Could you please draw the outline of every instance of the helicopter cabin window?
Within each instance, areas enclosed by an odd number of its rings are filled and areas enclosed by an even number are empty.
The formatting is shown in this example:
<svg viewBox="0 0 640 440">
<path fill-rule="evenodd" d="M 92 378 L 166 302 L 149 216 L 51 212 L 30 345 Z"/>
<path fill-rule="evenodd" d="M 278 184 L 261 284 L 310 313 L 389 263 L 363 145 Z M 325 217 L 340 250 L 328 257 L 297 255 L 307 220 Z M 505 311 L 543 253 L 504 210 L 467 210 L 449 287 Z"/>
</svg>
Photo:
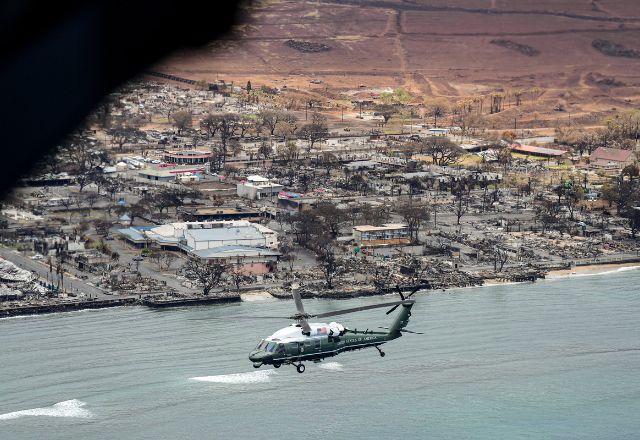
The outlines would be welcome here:
<svg viewBox="0 0 640 440">
<path fill-rule="evenodd" d="M 295 342 L 291 342 L 289 345 L 289 350 L 292 355 L 296 355 L 299 354 L 300 350 L 300 347 L 301 343 Z"/>
<path fill-rule="evenodd" d="M 284 344 L 278 344 L 277 346 L 276 353 L 279 354 L 284 354 L 285 350 Z"/>
<path fill-rule="evenodd" d="M 321 347 L 321 343 L 320 339 L 315 339 L 314 342 L 314 347 L 316 350 L 320 350 Z"/>
</svg>

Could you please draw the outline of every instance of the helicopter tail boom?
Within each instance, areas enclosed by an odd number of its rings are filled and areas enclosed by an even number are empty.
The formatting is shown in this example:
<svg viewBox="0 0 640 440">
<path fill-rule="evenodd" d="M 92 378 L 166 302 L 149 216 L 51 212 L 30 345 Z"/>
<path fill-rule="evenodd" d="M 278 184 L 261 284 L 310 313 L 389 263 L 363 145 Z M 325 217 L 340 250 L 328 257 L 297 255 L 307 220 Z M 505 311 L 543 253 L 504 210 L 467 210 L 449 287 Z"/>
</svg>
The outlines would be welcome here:
<svg viewBox="0 0 640 440">
<path fill-rule="evenodd" d="M 401 336 L 402 331 L 407 325 L 409 321 L 411 314 L 411 310 L 415 302 L 412 301 L 406 303 L 401 305 L 401 309 L 389 329 L 388 335 L 389 339 L 395 339 Z"/>
</svg>

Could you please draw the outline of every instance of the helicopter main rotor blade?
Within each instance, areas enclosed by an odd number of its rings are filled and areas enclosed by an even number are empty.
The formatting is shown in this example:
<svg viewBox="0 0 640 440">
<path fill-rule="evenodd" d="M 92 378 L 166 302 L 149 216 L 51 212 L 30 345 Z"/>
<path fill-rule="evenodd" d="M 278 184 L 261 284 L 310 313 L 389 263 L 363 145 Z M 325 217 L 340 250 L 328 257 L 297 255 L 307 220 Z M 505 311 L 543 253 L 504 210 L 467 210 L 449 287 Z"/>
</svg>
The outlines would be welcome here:
<svg viewBox="0 0 640 440">
<path fill-rule="evenodd" d="M 353 308 L 334 311 L 313 315 L 311 315 L 315 318 L 320 318 L 357 312 L 372 309 L 384 307 L 394 306 L 398 306 L 404 304 L 412 304 L 416 301 L 412 300 L 407 300 L 405 301 L 401 301 L 389 302 Z"/>
<path fill-rule="evenodd" d="M 272 319 L 287 320 L 292 318 L 289 316 L 257 316 L 237 315 L 233 315 L 224 317 L 219 317 L 217 318 L 232 319 Z"/>
<path fill-rule="evenodd" d="M 386 315 L 388 315 L 394 311 L 396 310 L 399 305 L 395 305 L 395 306 L 391 308 L 391 309 L 386 312 Z"/>
<path fill-rule="evenodd" d="M 306 313 L 304 309 L 300 294 L 298 290 L 299 289 L 292 289 L 292 295 L 296 306 L 297 312 L 301 315 L 306 315 Z"/>
<path fill-rule="evenodd" d="M 309 334 L 311 332 L 311 328 L 308 323 L 306 319 L 302 318 L 298 320 L 298 322 L 302 329 L 303 333 Z"/>
</svg>

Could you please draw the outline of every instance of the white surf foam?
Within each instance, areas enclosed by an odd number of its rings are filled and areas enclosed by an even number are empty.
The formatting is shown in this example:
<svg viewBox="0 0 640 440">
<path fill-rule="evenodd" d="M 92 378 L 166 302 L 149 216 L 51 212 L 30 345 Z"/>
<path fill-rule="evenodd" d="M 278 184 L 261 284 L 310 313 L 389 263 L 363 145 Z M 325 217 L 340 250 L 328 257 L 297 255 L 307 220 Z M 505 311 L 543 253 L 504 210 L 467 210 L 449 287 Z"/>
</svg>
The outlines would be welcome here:
<svg viewBox="0 0 640 440">
<path fill-rule="evenodd" d="M 274 298 L 269 294 L 255 294 L 249 293 L 247 294 L 241 294 L 241 298 L 243 302 L 249 302 L 264 301 L 269 300 Z"/>
<path fill-rule="evenodd" d="M 3 414 L 0 414 L 0 420 L 10 420 L 28 416 L 64 417 L 69 418 L 89 418 L 94 415 L 88 410 L 82 408 L 86 403 L 76 399 L 73 399 L 57 403 L 51 406 L 17 411 Z"/>
<path fill-rule="evenodd" d="M 190 378 L 190 380 L 204 382 L 231 384 L 247 384 L 268 382 L 271 380 L 270 376 L 276 372 L 273 370 L 264 370 L 260 371 L 256 371 L 243 373 L 237 373 L 225 375 L 194 377 Z"/>
<path fill-rule="evenodd" d="M 319 368 L 331 371 L 343 371 L 345 367 L 341 364 L 337 362 L 329 362 L 327 363 L 321 364 L 320 363 Z"/>
</svg>

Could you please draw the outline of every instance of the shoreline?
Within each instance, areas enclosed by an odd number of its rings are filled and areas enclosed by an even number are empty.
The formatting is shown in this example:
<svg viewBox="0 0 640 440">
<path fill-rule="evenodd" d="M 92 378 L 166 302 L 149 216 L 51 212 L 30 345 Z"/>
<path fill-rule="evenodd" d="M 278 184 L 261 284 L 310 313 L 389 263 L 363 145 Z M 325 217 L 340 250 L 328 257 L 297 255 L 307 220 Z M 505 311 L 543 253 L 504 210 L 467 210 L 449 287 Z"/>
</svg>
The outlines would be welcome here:
<svg viewBox="0 0 640 440">
<path fill-rule="evenodd" d="M 632 262 L 628 263 L 597 264 L 578 266 L 568 269 L 562 269 L 552 270 L 548 272 L 546 279 L 567 278 L 574 276 L 599 275 L 613 273 L 621 271 L 625 269 L 630 270 L 640 269 L 640 263 L 636 262 Z"/>
<path fill-rule="evenodd" d="M 55 313 L 64 313 L 73 311 L 102 309 L 120 306 L 147 305 L 144 301 L 127 298 L 94 301 L 77 301 L 61 303 L 22 306 L 11 308 L 0 309 L 0 320 L 20 316 L 24 317 Z M 550 280 L 567 279 L 573 277 L 604 275 L 619 273 L 626 270 L 635 270 L 640 269 L 640 263 L 636 262 L 628 263 L 596 264 L 578 266 L 568 269 L 557 269 L 549 271 L 542 280 Z M 249 302 L 261 301 L 268 299 L 290 299 L 289 295 L 283 295 L 267 290 L 251 290 L 235 298 L 236 301 Z M 383 296 L 395 292 L 394 290 L 381 294 L 375 294 L 372 290 L 347 292 L 333 291 L 331 295 L 313 295 L 312 298 L 337 300 L 344 299 L 349 299 L 368 296 Z M 465 287 L 469 288 L 486 287 L 528 283 L 531 281 L 513 281 L 498 279 L 485 279 L 483 284 Z M 180 304 L 167 304 L 166 307 L 179 306 L 201 305 L 207 303 L 228 302 L 212 298 L 202 301 L 176 301 Z M 449 290 L 462 288 L 456 285 L 442 289 L 419 289 L 422 290 Z"/>
</svg>

